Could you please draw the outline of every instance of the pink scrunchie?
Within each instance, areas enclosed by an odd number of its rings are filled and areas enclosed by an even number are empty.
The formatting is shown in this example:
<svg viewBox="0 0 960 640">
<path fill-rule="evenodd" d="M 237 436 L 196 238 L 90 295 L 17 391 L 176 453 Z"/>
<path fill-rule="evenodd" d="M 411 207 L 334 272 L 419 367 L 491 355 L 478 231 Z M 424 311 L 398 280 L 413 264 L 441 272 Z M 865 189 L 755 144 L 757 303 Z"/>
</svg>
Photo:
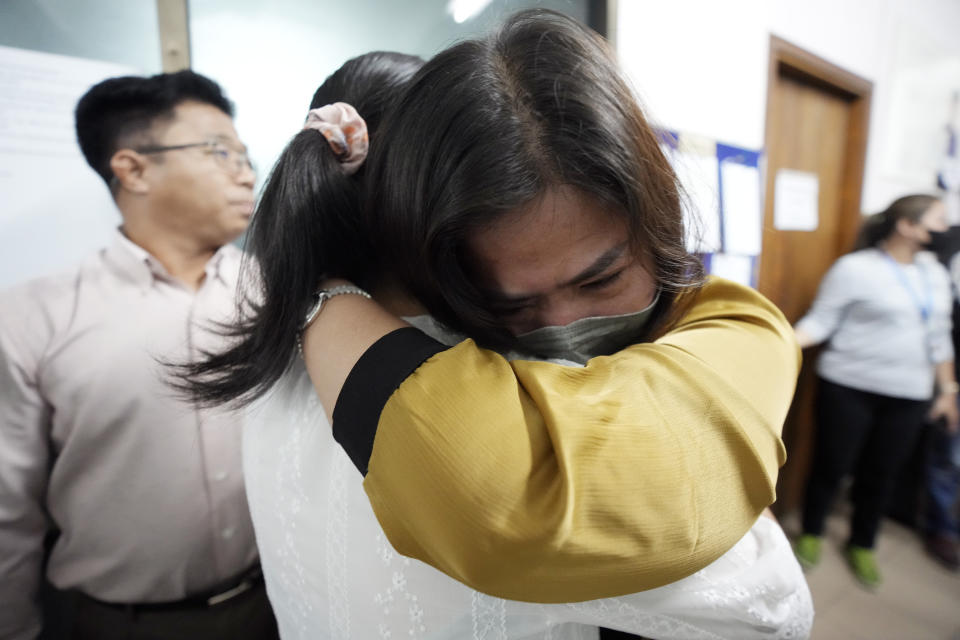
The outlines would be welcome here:
<svg viewBox="0 0 960 640">
<path fill-rule="evenodd" d="M 368 153 L 368 133 L 366 124 L 354 107 L 346 103 L 338 102 L 309 111 L 303 129 L 314 129 L 319 131 L 326 139 L 348 175 L 355 173 L 363 163 Z"/>
</svg>

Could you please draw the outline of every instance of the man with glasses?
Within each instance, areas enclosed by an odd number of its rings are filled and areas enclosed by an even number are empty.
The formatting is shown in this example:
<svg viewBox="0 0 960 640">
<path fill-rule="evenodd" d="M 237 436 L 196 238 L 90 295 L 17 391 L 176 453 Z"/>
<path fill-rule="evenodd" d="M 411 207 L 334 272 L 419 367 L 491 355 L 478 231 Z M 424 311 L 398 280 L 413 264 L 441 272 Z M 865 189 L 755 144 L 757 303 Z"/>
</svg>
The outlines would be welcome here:
<svg viewBox="0 0 960 640">
<path fill-rule="evenodd" d="M 68 638 L 119 638 L 236 639 L 276 637 L 276 627 L 262 583 L 241 473 L 239 418 L 224 411 L 201 410 L 174 396 L 165 383 L 164 362 L 181 362 L 222 344 L 213 323 L 230 320 L 235 313 L 240 254 L 230 243 L 246 229 L 254 206 L 254 173 L 232 123 L 232 107 L 217 84 L 192 72 L 112 79 L 96 85 L 80 99 L 75 113 L 78 142 L 90 166 L 106 181 L 123 219 L 111 245 L 68 273 L 24 283 L 0 296 L 0 638 L 36 638 L 42 625 L 37 596 L 43 573 L 73 611 Z M 47 637 L 55 620 L 46 619 Z"/>
</svg>

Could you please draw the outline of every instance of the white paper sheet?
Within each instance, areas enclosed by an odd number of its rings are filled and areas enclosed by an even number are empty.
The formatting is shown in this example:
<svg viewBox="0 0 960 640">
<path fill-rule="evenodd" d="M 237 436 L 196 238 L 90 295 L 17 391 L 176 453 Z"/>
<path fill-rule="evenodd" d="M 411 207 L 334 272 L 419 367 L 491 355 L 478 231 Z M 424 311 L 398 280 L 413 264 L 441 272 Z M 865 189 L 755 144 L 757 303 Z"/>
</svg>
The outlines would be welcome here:
<svg viewBox="0 0 960 640">
<path fill-rule="evenodd" d="M 777 173 L 775 181 L 774 198 L 774 225 L 777 230 L 815 231 L 819 223 L 818 212 L 819 182 L 817 174 L 787 169 L 780 169 Z"/>
<path fill-rule="evenodd" d="M 19 281 L 67 267 L 107 242 L 120 219 L 105 184 L 86 163 L 77 146 L 73 113 L 77 100 L 88 88 L 106 77 L 136 73 L 133 69 L 113 64 L 0 46 L 0 172 L 0 288 Z"/>
<path fill-rule="evenodd" d="M 716 157 L 678 151 L 674 151 L 668 156 L 687 196 L 683 201 L 683 210 L 685 226 L 687 230 L 687 250 L 696 253 L 710 253 L 721 249 L 720 217 L 718 193 L 718 163 Z"/>
<path fill-rule="evenodd" d="M 753 277 L 753 270 L 754 262 L 752 257 L 748 256 L 734 255 L 722 253 L 715 253 L 710 258 L 710 273 L 748 286 L 754 286 Z"/>
<path fill-rule="evenodd" d="M 725 253 L 750 256 L 758 255 L 761 249 L 762 213 L 760 202 L 760 174 L 758 168 L 725 161 L 720 168 L 722 184 L 723 248 Z"/>
</svg>

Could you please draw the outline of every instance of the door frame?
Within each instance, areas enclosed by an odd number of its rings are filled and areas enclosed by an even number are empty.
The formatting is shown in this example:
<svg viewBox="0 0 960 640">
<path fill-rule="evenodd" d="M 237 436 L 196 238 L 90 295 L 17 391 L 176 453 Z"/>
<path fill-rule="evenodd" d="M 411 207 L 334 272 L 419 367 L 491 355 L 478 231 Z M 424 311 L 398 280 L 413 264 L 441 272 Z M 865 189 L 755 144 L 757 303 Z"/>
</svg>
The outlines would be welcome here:
<svg viewBox="0 0 960 640">
<path fill-rule="evenodd" d="M 780 76 L 792 77 L 841 97 L 850 105 L 849 120 L 841 178 L 838 246 L 830 247 L 837 256 L 847 252 L 853 245 L 863 218 L 860 210 L 873 87 L 871 82 L 776 36 L 770 35 L 765 135 L 765 147 L 769 159 L 772 144 L 776 144 L 778 123 L 774 115 L 774 89 Z M 796 394 L 784 427 L 783 439 L 788 452 L 788 462 L 781 471 L 777 486 L 778 497 L 773 509 L 782 517 L 799 506 L 811 459 L 814 391 L 811 385 L 813 378 L 808 369 L 815 359 L 816 350 L 808 350 L 804 365 L 805 375 L 800 376 Z M 766 192 L 764 206 L 764 225 L 775 196 L 771 187 Z M 764 251 L 761 252 L 758 268 L 758 284 L 765 280 L 760 276 L 764 267 L 781 269 L 764 263 Z M 772 169 L 768 164 L 768 175 L 764 177 L 766 186 L 772 186 L 775 181 L 769 173 Z M 773 273 L 774 281 L 783 286 L 785 274 Z"/>
<path fill-rule="evenodd" d="M 773 89 L 781 71 L 844 97 L 851 105 L 849 130 L 845 148 L 844 174 L 841 190 L 841 225 L 839 253 L 844 253 L 853 243 L 860 226 L 862 215 L 860 208 L 868 138 L 873 85 L 870 81 L 844 69 L 777 36 L 770 35 L 765 134 L 765 146 L 769 154 L 769 145 L 775 138 L 773 111 Z M 774 193 L 768 193 L 766 198 L 773 198 Z M 759 268 L 763 268 L 763 252 Z"/>
</svg>

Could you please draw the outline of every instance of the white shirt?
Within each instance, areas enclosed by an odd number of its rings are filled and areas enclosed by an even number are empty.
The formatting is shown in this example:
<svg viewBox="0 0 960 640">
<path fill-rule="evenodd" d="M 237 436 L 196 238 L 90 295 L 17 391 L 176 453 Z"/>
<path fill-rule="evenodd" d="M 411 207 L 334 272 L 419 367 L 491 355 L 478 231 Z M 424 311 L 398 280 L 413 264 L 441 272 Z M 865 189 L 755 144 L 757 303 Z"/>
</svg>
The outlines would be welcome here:
<svg viewBox="0 0 960 640">
<path fill-rule="evenodd" d="M 41 575 L 42 548 L 49 517 L 61 532 L 51 552 L 47 573 L 51 583 L 62 589 L 76 588 L 100 600 L 125 603 L 174 601 L 203 592 L 251 567 L 257 557 L 241 473 L 240 416 L 220 410 L 197 410 L 167 387 L 160 359 L 183 363 L 203 349 L 222 349 L 222 339 L 206 329 L 213 320 L 229 320 L 234 313 L 240 253 L 226 245 L 209 261 L 203 286 L 194 292 L 171 277 L 157 260 L 118 233 L 112 245 L 66 274 L 36 279 L 0 294 L 0 638 L 34 638 L 40 622 L 34 599 Z"/>
<path fill-rule="evenodd" d="M 829 381 L 852 388 L 884 395 L 926 401 L 933 394 L 934 364 L 953 359 L 950 317 L 952 306 L 949 274 L 931 253 L 919 253 L 911 266 L 895 263 L 880 249 L 866 249 L 842 256 L 825 275 L 811 308 L 795 326 L 818 341 L 829 340 L 817 363 L 817 373 Z M 930 303 L 929 318 L 924 322 L 920 308 Z"/>
<path fill-rule="evenodd" d="M 679 582 L 642 593 L 582 603 L 544 605 L 504 600 L 479 593 L 425 564 L 396 554 L 379 525 L 362 487 L 362 476 L 333 438 L 331 428 L 301 362 L 297 363 L 269 393 L 251 408 L 244 430 L 244 472 L 268 592 L 284 640 L 408 638 L 498 640 L 536 638 L 553 640 L 598 638 L 598 626 L 616 628 L 662 640 L 704 638 L 804 638 L 809 636 L 813 613 L 809 589 L 781 528 L 763 517 L 733 549 L 707 568 Z"/>
</svg>

